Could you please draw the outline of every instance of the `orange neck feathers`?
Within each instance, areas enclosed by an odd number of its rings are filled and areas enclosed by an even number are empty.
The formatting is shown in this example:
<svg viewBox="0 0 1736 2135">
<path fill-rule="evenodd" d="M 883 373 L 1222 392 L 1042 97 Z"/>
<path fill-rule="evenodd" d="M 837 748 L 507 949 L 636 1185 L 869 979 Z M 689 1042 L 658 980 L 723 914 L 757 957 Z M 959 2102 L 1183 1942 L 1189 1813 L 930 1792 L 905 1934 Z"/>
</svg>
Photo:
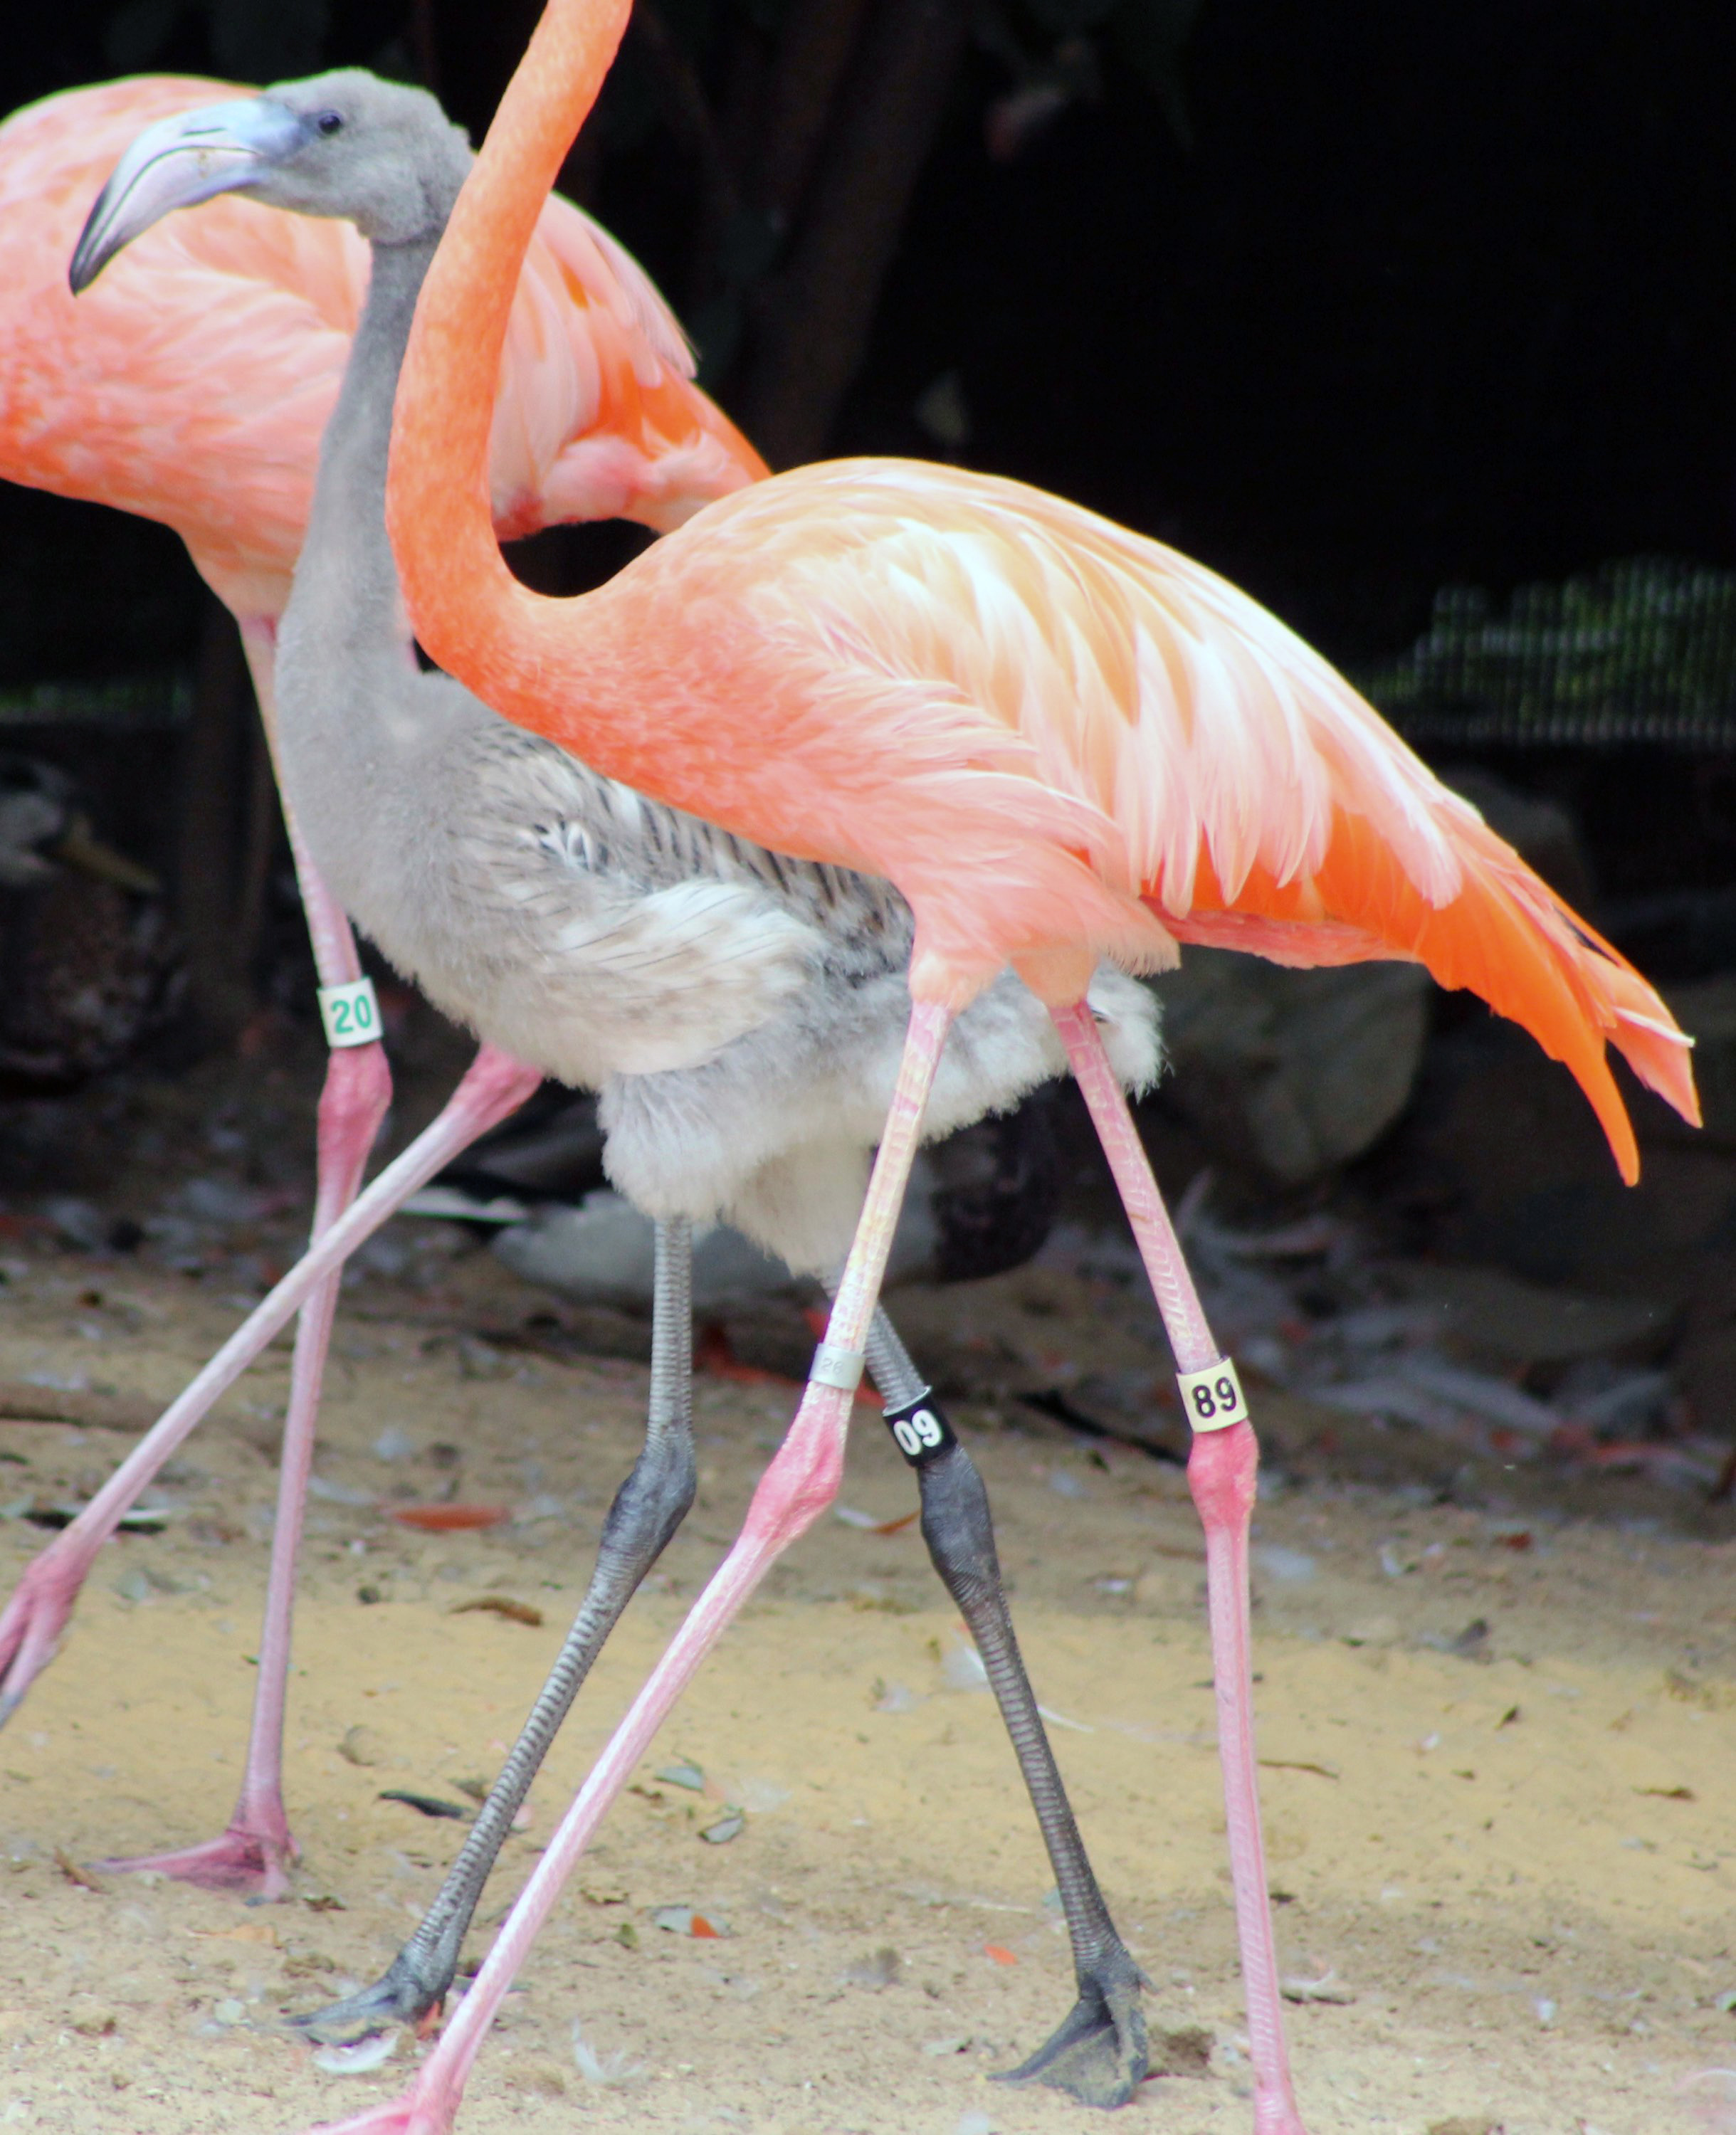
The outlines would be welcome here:
<svg viewBox="0 0 1736 2135">
<path fill-rule="evenodd" d="M 488 440 L 506 330 L 525 254 L 565 154 L 595 99 L 625 29 L 632 0 L 551 0 L 507 90 L 425 281 L 398 388 L 387 503 L 387 525 L 398 559 L 407 604 L 430 656 L 444 667 L 461 666 L 463 648 L 502 642 L 507 620 L 522 603 L 493 535 L 487 489 Z"/>
</svg>

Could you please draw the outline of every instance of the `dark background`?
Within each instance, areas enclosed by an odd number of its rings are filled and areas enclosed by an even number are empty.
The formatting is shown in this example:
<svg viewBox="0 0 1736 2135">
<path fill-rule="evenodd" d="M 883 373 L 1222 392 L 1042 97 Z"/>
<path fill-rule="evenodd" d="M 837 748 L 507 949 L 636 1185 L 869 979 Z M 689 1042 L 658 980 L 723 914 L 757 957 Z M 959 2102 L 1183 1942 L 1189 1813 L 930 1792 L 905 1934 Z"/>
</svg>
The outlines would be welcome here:
<svg viewBox="0 0 1736 2135">
<path fill-rule="evenodd" d="M 1736 20 L 1722 0 L 642 0 L 600 107 L 568 162 L 565 185 L 639 253 L 694 332 L 705 381 L 777 466 L 853 450 L 943 456 L 1040 482 L 1186 549 L 1247 587 L 1343 664 L 1388 659 L 1414 641 L 1443 584 L 1512 590 L 1646 553 L 1728 566 L 1736 511 L 1730 233 L 1736 186 Z M 269 787 L 226 620 L 162 529 L 0 484 L 0 695 L 41 680 L 193 675 L 195 724 L 178 741 L 8 727 L 7 740 L 74 769 L 109 831 L 172 884 L 203 1028 L 232 1034 L 270 962 L 299 953 L 281 845 L 269 855 Z M 175 69 L 258 81 L 354 62 L 428 82 L 479 136 L 539 10 L 521 0 L 72 0 L 16 14 L 0 49 L 0 109 L 124 70 Z M 1665 979 L 1736 962 L 1736 906 L 1689 921 L 1694 945 L 1625 927 L 1622 899 L 1720 893 L 1736 885 L 1736 767 L 1705 748 L 1425 748 L 1444 765 L 1476 755 L 1512 784 L 1564 804 L 1583 846 L 1574 891 Z M 550 590 L 575 590 L 617 565 L 643 537 L 606 528 L 555 530 L 526 546 L 520 568 Z"/>
<path fill-rule="evenodd" d="M 1734 507 L 1731 261 L 1736 20 L 1723 4 L 1332 0 L 1012 0 L 977 14 L 948 0 L 664 0 L 628 42 L 594 131 L 568 173 L 577 191 L 641 255 L 701 337 L 707 382 L 778 463 L 836 450 L 937 452 L 1039 482 L 1182 545 L 1242 582 L 1341 661 L 1392 652 L 1422 627 L 1436 586 L 1464 579 L 1502 590 L 1640 551 L 1729 561 Z M 0 109 L 133 67 L 263 75 L 354 61 L 431 78 L 455 114 L 478 133 L 536 12 L 525 0 L 279 0 L 269 7 L 217 0 L 79 1 L 17 12 L 0 50 Z M 8 602 L 0 656 L 7 678 L 192 651 L 196 603 L 172 543 L 132 544 L 152 559 L 127 624 Z M 912 410 L 948 373 L 957 376 L 968 430 L 949 442 L 924 431 Z M 56 541 L 85 539 L 85 512 L 62 506 L 27 522 Z M 1009 142 L 1018 113 L 1048 93 L 1057 109 Z M 831 70 L 802 53 L 831 34 L 841 49 Z"/>
</svg>

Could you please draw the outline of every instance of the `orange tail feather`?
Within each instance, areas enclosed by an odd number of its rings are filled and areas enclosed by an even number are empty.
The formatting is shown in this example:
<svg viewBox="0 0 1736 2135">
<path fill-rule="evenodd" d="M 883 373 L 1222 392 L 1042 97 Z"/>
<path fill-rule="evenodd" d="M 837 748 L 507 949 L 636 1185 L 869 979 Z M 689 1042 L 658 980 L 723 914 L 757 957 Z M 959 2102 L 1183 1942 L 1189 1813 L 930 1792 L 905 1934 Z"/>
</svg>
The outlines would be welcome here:
<svg viewBox="0 0 1736 2135">
<path fill-rule="evenodd" d="M 1177 939 L 1217 941 L 1289 961 L 1346 962 L 1393 955 L 1419 960 L 1443 987 L 1474 990 L 1498 1013 L 1520 1024 L 1575 1076 L 1601 1122 L 1623 1179 L 1632 1184 L 1639 1176 L 1638 1151 L 1632 1125 L 1607 1060 L 1606 1044 L 1614 1043 L 1638 1077 L 1693 1125 L 1700 1120 L 1686 1038 L 1659 996 L 1618 953 L 1583 924 L 1504 842 L 1478 825 L 1454 835 L 1465 875 L 1458 896 L 1439 908 L 1426 903 L 1385 840 L 1365 818 L 1340 814 L 1324 863 L 1311 880 L 1278 884 L 1257 868 L 1234 900 L 1224 900 L 1208 855 L 1201 854 L 1194 911 L 1184 917 L 1158 908 Z"/>
</svg>

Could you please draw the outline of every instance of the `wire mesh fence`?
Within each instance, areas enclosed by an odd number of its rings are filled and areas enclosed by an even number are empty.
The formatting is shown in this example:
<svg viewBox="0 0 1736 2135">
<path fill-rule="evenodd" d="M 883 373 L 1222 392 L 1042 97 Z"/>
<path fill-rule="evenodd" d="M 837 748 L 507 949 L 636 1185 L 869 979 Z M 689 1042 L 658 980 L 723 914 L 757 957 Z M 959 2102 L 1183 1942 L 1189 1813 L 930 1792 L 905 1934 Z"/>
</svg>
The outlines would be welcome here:
<svg viewBox="0 0 1736 2135">
<path fill-rule="evenodd" d="M 1736 752 L 1736 574 L 1669 559 L 1640 558 L 1615 561 L 1584 577 L 1520 588 L 1502 610 L 1482 588 L 1448 585 L 1436 594 L 1430 627 L 1405 654 L 1352 671 L 1355 685 L 1407 739 L 1424 748 L 1551 748 L 1643 744 L 1690 752 Z M 193 691 L 188 675 L 166 672 L 100 682 L 44 682 L 0 690 L 0 727 L 71 725 L 129 729 L 182 726 L 189 716 Z"/>
<path fill-rule="evenodd" d="M 1449 586 L 1437 594 L 1430 627 L 1407 654 L 1355 675 L 1358 687 L 1406 738 L 1420 746 L 1549 748 L 1646 744 L 1697 753 L 1736 748 L 1736 574 L 1665 558 L 1617 560 L 1584 577 L 1519 588 L 1501 612 L 1482 588 Z"/>
<path fill-rule="evenodd" d="M 26 728 L 93 727 L 117 731 L 180 727 L 187 724 L 192 707 L 192 684 L 190 675 L 174 672 L 102 680 L 41 681 L 0 690 L 0 729 Z"/>
</svg>

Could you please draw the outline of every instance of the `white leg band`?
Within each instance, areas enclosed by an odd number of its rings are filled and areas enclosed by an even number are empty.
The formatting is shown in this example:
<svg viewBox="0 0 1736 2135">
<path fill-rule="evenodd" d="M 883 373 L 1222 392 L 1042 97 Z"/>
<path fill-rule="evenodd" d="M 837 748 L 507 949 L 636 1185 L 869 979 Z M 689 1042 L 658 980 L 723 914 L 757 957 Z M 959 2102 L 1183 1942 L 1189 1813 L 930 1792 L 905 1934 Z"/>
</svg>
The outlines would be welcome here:
<svg viewBox="0 0 1736 2135">
<path fill-rule="evenodd" d="M 1196 1433 L 1219 1431 L 1249 1420 L 1248 1408 L 1234 1362 L 1225 1357 L 1202 1370 L 1176 1374 L 1186 1419 Z"/>
<path fill-rule="evenodd" d="M 864 1353 L 823 1341 L 817 1348 L 809 1375 L 809 1382 L 852 1393 L 860 1386 L 865 1367 Z"/>
<path fill-rule="evenodd" d="M 318 995 L 319 1009 L 328 1045 L 335 1050 L 376 1043 L 383 1034 L 376 998 L 371 979 L 364 977 L 342 985 L 319 988 Z"/>
</svg>

